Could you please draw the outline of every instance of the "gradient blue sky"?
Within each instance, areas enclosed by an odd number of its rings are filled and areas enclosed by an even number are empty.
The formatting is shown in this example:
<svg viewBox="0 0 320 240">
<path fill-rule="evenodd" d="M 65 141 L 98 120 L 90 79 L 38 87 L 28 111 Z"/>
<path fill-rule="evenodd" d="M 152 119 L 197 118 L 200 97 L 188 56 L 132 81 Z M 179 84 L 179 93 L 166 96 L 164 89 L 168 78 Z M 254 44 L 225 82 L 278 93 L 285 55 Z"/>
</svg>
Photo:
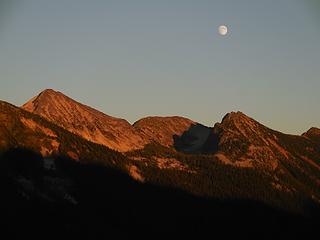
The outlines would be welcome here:
<svg viewBox="0 0 320 240">
<path fill-rule="evenodd" d="M 320 127 L 320 77 L 320 20 L 317 7 L 313 0 L 161 0 L 116 0 L 112 1 L 52 0 L 0 0 L 0 99 L 19 105 L 46 88 L 56 89 L 79 101 L 92 106 L 110 115 L 125 118 L 131 122 L 148 115 L 181 115 L 211 126 L 222 118 L 225 113 L 239 110 L 272 128 L 289 133 L 302 133 L 312 126 Z M 217 29 L 220 24 L 226 24 L 231 32 L 225 37 L 218 36 Z"/>
</svg>

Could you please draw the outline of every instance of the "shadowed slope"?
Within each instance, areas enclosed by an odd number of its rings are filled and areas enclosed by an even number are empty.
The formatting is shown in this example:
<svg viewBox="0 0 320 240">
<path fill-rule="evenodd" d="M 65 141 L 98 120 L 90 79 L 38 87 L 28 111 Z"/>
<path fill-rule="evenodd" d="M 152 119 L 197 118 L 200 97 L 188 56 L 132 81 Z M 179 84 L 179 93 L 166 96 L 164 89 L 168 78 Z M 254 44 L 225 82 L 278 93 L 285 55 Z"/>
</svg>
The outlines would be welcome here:
<svg viewBox="0 0 320 240">
<path fill-rule="evenodd" d="M 317 218 L 320 209 L 311 204 L 307 205 L 312 214 L 308 216 L 302 216 L 277 209 L 257 201 L 236 199 L 231 198 L 223 200 L 197 197 L 173 188 L 138 183 L 119 171 L 105 167 L 83 164 L 67 159 L 56 159 L 57 168 L 53 171 L 43 168 L 43 163 L 37 154 L 30 151 L 16 149 L 10 150 L 0 157 L 0 185 L 2 192 L 0 203 L 1 219 L 3 223 L 0 228 L 3 236 L 7 234 L 12 238 L 23 238 L 56 239 L 62 236 L 71 239 L 97 239 L 120 238 L 130 239 L 138 237 L 143 239 L 173 237 L 181 238 L 192 237 L 196 239 L 214 238 L 222 236 L 226 239 L 233 239 L 241 237 L 248 239 L 308 238 L 318 230 Z M 28 164 L 24 163 L 24 157 L 28 157 Z"/>
</svg>

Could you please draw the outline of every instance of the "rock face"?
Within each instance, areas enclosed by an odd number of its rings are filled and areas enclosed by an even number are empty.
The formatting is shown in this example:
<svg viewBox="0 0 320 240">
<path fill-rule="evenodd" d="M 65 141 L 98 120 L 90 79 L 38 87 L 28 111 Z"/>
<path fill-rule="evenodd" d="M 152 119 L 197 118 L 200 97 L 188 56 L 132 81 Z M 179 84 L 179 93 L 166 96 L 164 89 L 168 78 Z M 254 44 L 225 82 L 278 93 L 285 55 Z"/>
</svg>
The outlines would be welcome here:
<svg viewBox="0 0 320 240">
<path fill-rule="evenodd" d="M 170 147 L 174 147 L 174 140 L 175 136 L 179 136 L 190 129 L 193 125 L 197 124 L 193 121 L 182 117 L 175 116 L 171 117 L 147 117 L 139 120 L 135 122 L 133 126 L 141 131 L 146 135 L 153 141 L 159 143 L 164 146 Z"/>
<path fill-rule="evenodd" d="M 22 106 L 22 108 L 28 111 L 41 116 L 75 134 L 95 143 L 101 144 L 118 151 L 122 152 L 142 148 L 148 142 L 148 138 L 139 130 L 135 128 L 129 123 L 126 120 L 109 116 L 92 108 L 77 102 L 61 93 L 50 89 L 49 89 L 42 92 Z"/>
</svg>

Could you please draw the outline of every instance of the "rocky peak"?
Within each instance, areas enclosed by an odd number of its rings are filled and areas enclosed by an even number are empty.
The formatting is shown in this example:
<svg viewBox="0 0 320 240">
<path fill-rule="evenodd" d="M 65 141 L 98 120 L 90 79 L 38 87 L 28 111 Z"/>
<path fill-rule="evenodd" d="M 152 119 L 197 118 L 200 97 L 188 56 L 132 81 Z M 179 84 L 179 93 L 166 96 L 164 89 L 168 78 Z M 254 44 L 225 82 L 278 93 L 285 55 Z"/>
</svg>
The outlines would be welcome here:
<svg viewBox="0 0 320 240">
<path fill-rule="evenodd" d="M 258 123 L 258 122 L 239 111 L 237 112 L 231 112 L 226 114 L 223 118 L 221 122 L 222 123 L 216 123 L 214 126 L 213 131 L 217 134 L 218 134 L 222 131 L 226 132 L 226 131 L 236 135 L 242 135 L 242 136 L 247 138 L 258 133 L 260 128 L 262 127 L 262 125 Z"/>
<path fill-rule="evenodd" d="M 104 145 L 109 147 L 109 148 L 123 152 L 135 149 L 141 148 L 145 145 L 147 140 L 141 132 L 137 130 L 129 123 L 126 120 L 110 116 L 90 107 L 80 103 L 68 97 L 61 93 L 50 89 L 45 90 L 22 106 L 23 109 L 33 113 L 37 114 L 58 125 L 90 141 Z"/>
<path fill-rule="evenodd" d="M 36 96 L 31 99 L 26 103 L 22 106 L 22 108 L 30 112 L 34 112 L 42 109 L 37 109 L 42 107 L 45 105 L 52 104 L 50 103 L 59 100 L 65 100 L 68 98 L 61 93 L 56 91 L 55 91 L 52 89 L 46 89 Z"/>
<path fill-rule="evenodd" d="M 243 124 L 254 125 L 255 122 L 257 122 L 243 113 L 239 111 L 236 112 L 231 112 L 226 114 L 223 118 L 221 122 L 221 124 L 225 125 L 232 124 Z"/>
<path fill-rule="evenodd" d="M 278 133 L 268 128 L 241 112 L 232 112 L 225 115 L 220 123 L 216 123 L 214 126 L 211 137 L 211 143 L 214 139 L 218 143 L 217 148 L 219 153 L 219 157 L 225 161 L 235 162 L 249 166 L 253 164 L 262 164 L 267 167 L 274 169 L 277 165 L 278 156 L 285 158 L 288 158 L 288 154 L 278 141 Z"/>
</svg>

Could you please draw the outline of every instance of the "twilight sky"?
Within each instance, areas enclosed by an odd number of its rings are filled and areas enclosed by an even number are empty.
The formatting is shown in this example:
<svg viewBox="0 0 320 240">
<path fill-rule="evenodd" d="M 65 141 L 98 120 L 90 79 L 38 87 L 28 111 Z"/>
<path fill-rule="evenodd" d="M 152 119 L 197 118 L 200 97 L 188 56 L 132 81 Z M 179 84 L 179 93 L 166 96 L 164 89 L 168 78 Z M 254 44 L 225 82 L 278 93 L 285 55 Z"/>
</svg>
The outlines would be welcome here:
<svg viewBox="0 0 320 240">
<path fill-rule="evenodd" d="M 320 6 L 313 0 L 130 0 L 0 0 L 0 99 L 19 105 L 46 88 L 53 88 L 81 102 L 94 107 L 108 114 L 126 119 L 131 122 L 148 115 L 181 115 L 210 126 L 221 120 L 225 113 L 239 110 L 274 129 L 289 133 L 300 134 L 312 126 L 320 127 Z M 218 27 L 222 23 L 229 27 L 228 35 L 223 37 L 218 34 Z"/>
</svg>

